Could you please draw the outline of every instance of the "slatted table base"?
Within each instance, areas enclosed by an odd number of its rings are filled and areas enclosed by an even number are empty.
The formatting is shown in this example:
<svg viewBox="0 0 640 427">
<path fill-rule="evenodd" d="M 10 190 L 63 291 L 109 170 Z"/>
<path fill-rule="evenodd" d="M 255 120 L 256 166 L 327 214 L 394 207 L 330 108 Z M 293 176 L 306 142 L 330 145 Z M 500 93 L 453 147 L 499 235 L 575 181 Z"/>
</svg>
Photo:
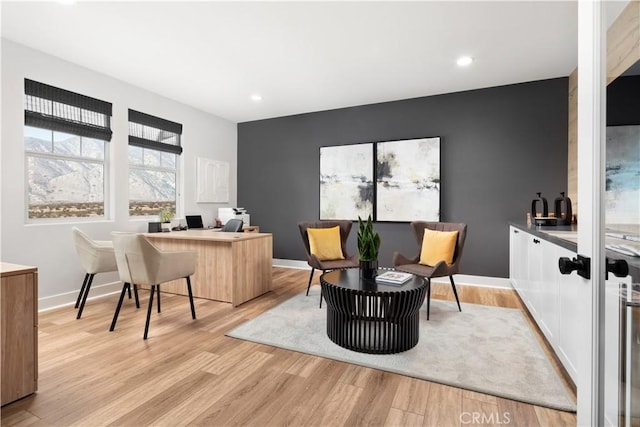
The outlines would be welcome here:
<svg viewBox="0 0 640 427">
<path fill-rule="evenodd" d="M 371 292 L 349 289 L 321 282 L 323 295 L 327 302 L 327 335 L 333 342 L 342 347 L 358 352 L 380 354 L 387 354 L 403 352 L 412 348 L 417 344 L 419 337 L 419 310 L 424 300 L 426 292 L 426 287 L 396 292 Z"/>
</svg>

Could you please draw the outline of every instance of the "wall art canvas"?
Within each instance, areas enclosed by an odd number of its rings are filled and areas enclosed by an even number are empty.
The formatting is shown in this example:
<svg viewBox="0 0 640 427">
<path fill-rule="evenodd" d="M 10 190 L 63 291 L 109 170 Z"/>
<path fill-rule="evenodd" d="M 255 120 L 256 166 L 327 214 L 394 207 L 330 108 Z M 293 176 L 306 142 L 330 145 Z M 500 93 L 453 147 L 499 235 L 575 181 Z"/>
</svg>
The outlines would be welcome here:
<svg viewBox="0 0 640 427">
<path fill-rule="evenodd" d="M 440 221 L 440 137 L 428 138 L 383 142 L 377 143 L 376 148 L 377 155 L 376 172 L 376 221 L 410 221 L 417 220 Z"/>
<path fill-rule="evenodd" d="M 631 125 L 627 126 L 611 126 L 606 129 L 606 225 L 613 225 L 635 225 L 640 224 L 640 125 Z"/>
<path fill-rule="evenodd" d="M 335 219 L 357 220 L 359 216 L 364 218 L 373 213 L 373 170 L 374 164 L 372 143 L 358 144 L 324 147 L 320 147 L 320 220 Z"/>
</svg>

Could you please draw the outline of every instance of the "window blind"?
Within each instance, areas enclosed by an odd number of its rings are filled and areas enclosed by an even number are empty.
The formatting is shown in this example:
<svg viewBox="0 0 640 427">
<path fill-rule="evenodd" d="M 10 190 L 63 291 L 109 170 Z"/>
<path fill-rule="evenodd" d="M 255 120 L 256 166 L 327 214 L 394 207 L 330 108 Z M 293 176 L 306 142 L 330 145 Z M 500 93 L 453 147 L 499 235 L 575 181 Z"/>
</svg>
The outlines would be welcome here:
<svg viewBox="0 0 640 427">
<path fill-rule="evenodd" d="M 177 154 L 182 154 L 181 140 L 182 126 L 181 124 L 133 110 L 129 110 L 129 145 Z"/>
<path fill-rule="evenodd" d="M 112 134 L 110 123 L 112 112 L 112 104 L 101 100 L 31 80 L 25 78 L 25 125 L 107 141 L 111 140 Z"/>
</svg>

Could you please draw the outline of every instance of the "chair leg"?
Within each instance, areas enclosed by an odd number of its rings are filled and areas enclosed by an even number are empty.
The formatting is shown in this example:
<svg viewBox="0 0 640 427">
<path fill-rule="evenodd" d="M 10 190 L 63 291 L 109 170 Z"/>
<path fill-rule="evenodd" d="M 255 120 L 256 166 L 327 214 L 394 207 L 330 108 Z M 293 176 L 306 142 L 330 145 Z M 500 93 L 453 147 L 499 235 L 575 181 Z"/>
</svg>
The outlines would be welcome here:
<svg viewBox="0 0 640 427">
<path fill-rule="evenodd" d="M 449 277 L 456 300 L 460 313 L 461 311 L 461 307 L 458 296 L 456 288 L 453 277 L 451 276 L 449 276 Z"/>
<path fill-rule="evenodd" d="M 133 284 L 135 300 L 136 308 L 139 309 L 140 307 L 139 299 L 138 290 L 137 284 Z"/>
<path fill-rule="evenodd" d="M 308 296 L 310 288 L 311 283 L 312 281 L 315 268 L 312 267 L 312 269 L 309 278 L 308 285 L 307 289 L 306 296 Z"/>
<path fill-rule="evenodd" d="M 131 289 L 129 286 L 128 293 L 128 298 L 130 299 L 132 298 Z"/>
<path fill-rule="evenodd" d="M 190 278 L 188 275 L 186 278 L 189 298 L 191 311 L 192 315 L 192 319 L 196 319 L 195 307 L 194 304 L 191 285 Z"/>
<path fill-rule="evenodd" d="M 427 320 L 429 320 L 430 312 L 430 305 L 431 287 L 431 283 L 430 278 L 426 278 L 427 282 Z"/>
<path fill-rule="evenodd" d="M 75 306 L 75 308 L 78 308 L 84 293 L 86 286 L 86 284 L 90 275 L 89 273 L 86 273 L 81 288 L 80 292 L 79 292 Z"/>
<path fill-rule="evenodd" d="M 152 309 L 153 302 L 155 289 L 156 289 L 156 285 L 152 285 L 150 291 L 150 296 L 148 309 L 147 314 L 143 339 L 147 339 L 150 320 Z"/>
<path fill-rule="evenodd" d="M 322 288 L 321 287 L 320 294 L 320 301 L 319 308 L 322 308 L 322 304 L 323 298 Z M 326 270 L 322 270 L 323 275 L 325 271 Z"/>
<path fill-rule="evenodd" d="M 77 319 L 80 319 L 89 293 L 93 278 L 94 278 L 95 274 L 91 274 L 88 279 L 82 300 L 80 304 L 77 316 Z"/>
<path fill-rule="evenodd" d="M 130 284 L 125 282 L 122 289 L 116 309 L 109 331 L 114 331 L 118 317 L 126 291 Z"/>
<path fill-rule="evenodd" d="M 160 293 L 160 286 L 158 283 L 157 288 L 157 312 L 160 313 L 161 311 Z"/>
</svg>

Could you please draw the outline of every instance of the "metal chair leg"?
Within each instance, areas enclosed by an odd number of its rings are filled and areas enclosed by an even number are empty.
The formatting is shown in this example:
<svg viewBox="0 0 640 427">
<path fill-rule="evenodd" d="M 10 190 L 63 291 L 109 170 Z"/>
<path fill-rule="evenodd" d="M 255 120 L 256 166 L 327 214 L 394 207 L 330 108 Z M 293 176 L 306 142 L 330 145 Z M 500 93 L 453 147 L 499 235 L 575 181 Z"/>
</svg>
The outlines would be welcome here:
<svg viewBox="0 0 640 427">
<path fill-rule="evenodd" d="M 307 290 L 306 295 L 307 297 L 309 294 L 310 287 L 313 277 L 313 273 L 314 275 L 315 268 L 312 267 L 312 269 L 309 278 Z"/>
<path fill-rule="evenodd" d="M 138 291 L 138 288 L 136 284 L 133 284 L 135 300 L 136 308 L 139 309 L 140 307 Z"/>
<path fill-rule="evenodd" d="M 125 282 L 122 289 L 116 309 L 109 331 L 114 331 L 118 317 L 127 288 L 131 285 L 130 284 Z"/>
<path fill-rule="evenodd" d="M 427 278 L 427 320 L 429 320 L 430 312 L 430 306 L 431 288 L 431 283 L 430 278 Z"/>
<path fill-rule="evenodd" d="M 94 278 L 95 274 L 91 274 L 87 282 L 83 297 L 82 298 L 77 315 L 77 319 L 80 319 L 89 293 L 93 278 Z"/>
<path fill-rule="evenodd" d="M 190 278 L 189 276 L 186 277 L 188 292 L 189 298 L 192 316 L 192 319 L 196 320 L 196 316 L 194 304 L 191 285 Z"/>
<path fill-rule="evenodd" d="M 453 277 L 451 276 L 449 276 L 449 277 L 456 300 L 460 313 L 461 311 L 461 307 L 458 296 L 456 288 Z"/>
<path fill-rule="evenodd" d="M 152 285 L 150 291 L 150 295 L 149 304 L 147 312 L 147 314 L 143 339 L 147 339 L 150 320 L 152 309 L 153 302 L 155 289 L 156 289 L 156 285 Z"/>
<path fill-rule="evenodd" d="M 160 286 L 158 283 L 157 288 L 157 312 L 159 313 L 161 312 L 160 295 Z"/>
<path fill-rule="evenodd" d="M 128 293 L 128 298 L 130 299 L 132 298 L 131 289 L 129 286 Z"/>
<path fill-rule="evenodd" d="M 86 286 L 86 284 L 90 275 L 91 274 L 87 273 L 86 272 L 81 289 L 78 295 L 77 300 L 75 304 L 75 308 L 78 308 L 84 293 Z"/>
</svg>

